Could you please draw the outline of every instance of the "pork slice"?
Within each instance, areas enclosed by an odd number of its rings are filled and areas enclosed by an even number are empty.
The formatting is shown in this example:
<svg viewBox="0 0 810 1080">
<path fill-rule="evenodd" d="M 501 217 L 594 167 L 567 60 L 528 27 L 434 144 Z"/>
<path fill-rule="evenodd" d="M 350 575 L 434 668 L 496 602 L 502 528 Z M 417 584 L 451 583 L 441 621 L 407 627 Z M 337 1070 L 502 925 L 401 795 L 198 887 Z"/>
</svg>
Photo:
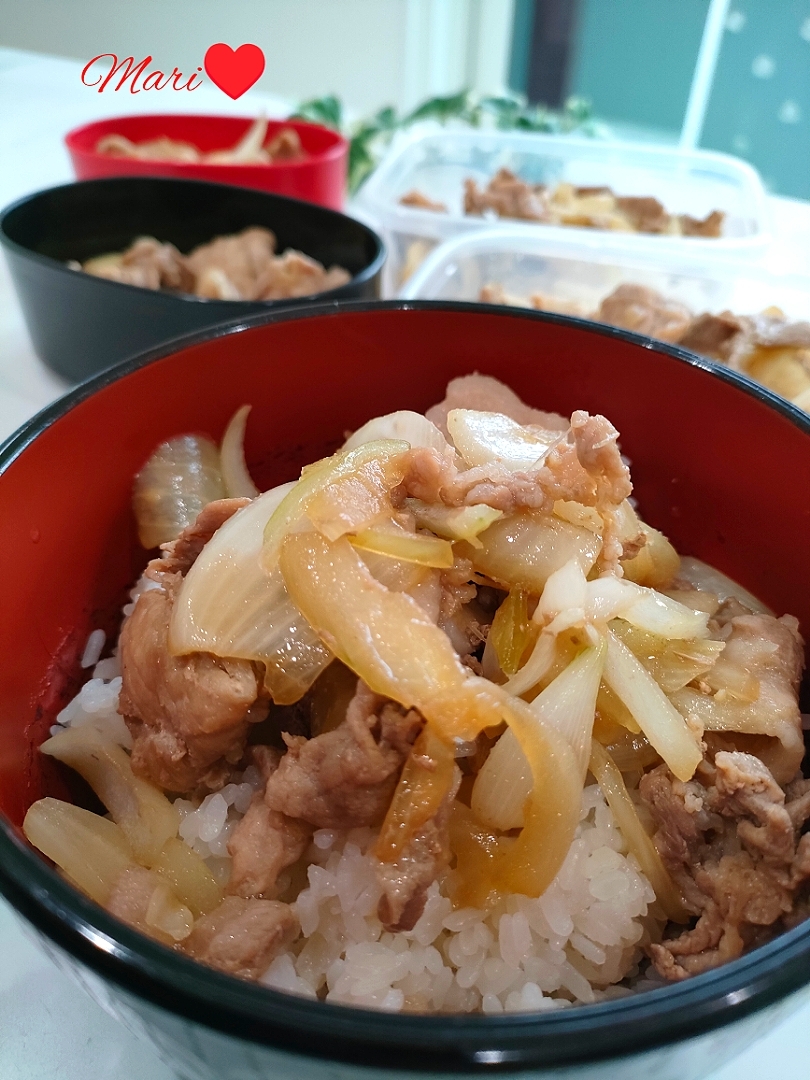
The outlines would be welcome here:
<svg viewBox="0 0 810 1080">
<path fill-rule="evenodd" d="M 618 447 L 618 432 L 605 418 L 578 411 L 573 414 L 567 434 L 548 453 L 539 467 L 529 471 L 511 470 L 497 463 L 472 468 L 460 471 L 451 455 L 426 447 L 413 448 L 404 455 L 405 475 L 399 490 L 404 495 L 452 506 L 485 504 L 507 512 L 523 509 L 550 509 L 557 499 L 575 500 L 591 506 L 616 506 L 633 491 L 628 468 L 622 460 Z"/>
<path fill-rule="evenodd" d="M 619 286 L 603 300 L 595 316 L 599 321 L 671 342 L 679 341 L 687 331 L 692 321 L 691 312 L 683 305 L 667 299 L 655 291 L 644 286 L 627 283 Z"/>
<path fill-rule="evenodd" d="M 764 348 L 794 347 L 799 348 L 810 348 L 810 323 L 806 321 L 793 321 L 780 316 L 769 315 L 764 313 L 751 317 L 752 337 L 755 344 Z"/>
<path fill-rule="evenodd" d="M 342 286 L 350 280 L 351 275 L 342 267 L 334 266 L 327 270 L 321 263 L 307 256 L 301 252 L 290 249 L 269 262 L 256 279 L 249 298 L 260 300 L 278 299 L 305 296 Z"/>
<path fill-rule="evenodd" d="M 83 267 L 86 272 L 120 282 L 154 290 L 163 289 L 185 292 L 192 292 L 194 285 L 194 277 L 185 259 L 174 245 L 160 242 L 152 237 L 140 237 L 120 257 L 102 256 L 88 260 Z"/>
<path fill-rule="evenodd" d="M 429 210 L 435 212 L 448 212 L 448 207 L 444 203 L 430 199 L 427 195 L 417 189 L 412 189 L 399 198 L 400 205 Z"/>
<path fill-rule="evenodd" d="M 698 236 L 716 238 L 721 236 L 723 223 L 726 215 L 723 211 L 713 210 L 703 219 L 698 219 L 686 214 L 680 215 L 681 230 L 684 236 Z"/>
<path fill-rule="evenodd" d="M 653 197 L 617 196 L 616 201 L 617 208 L 628 220 L 635 231 L 645 233 L 661 233 L 666 232 L 670 221 L 670 216 L 660 202 Z"/>
<path fill-rule="evenodd" d="M 276 161 L 294 160 L 303 157 L 304 153 L 299 135 L 294 128 L 283 128 L 271 139 L 266 148 L 271 160 Z"/>
<path fill-rule="evenodd" d="M 297 862 L 305 852 L 312 834 L 311 826 L 270 809 L 266 804 L 262 793 L 257 791 L 245 815 L 237 825 L 228 842 L 228 852 L 232 857 L 231 876 L 227 889 L 228 893 L 247 898 L 252 897 L 271 898 L 275 895 L 278 876 L 281 871 Z"/>
<path fill-rule="evenodd" d="M 737 836 L 752 855 L 759 855 L 764 862 L 777 866 L 790 866 L 795 855 L 796 838 L 794 825 L 785 805 L 785 794 L 766 767 L 758 758 L 746 753 L 720 751 L 715 756 L 716 778 L 711 806 L 724 816 L 737 818 Z"/>
<path fill-rule="evenodd" d="M 124 869 L 116 878 L 105 906 L 107 911 L 141 932 L 169 946 L 174 946 L 178 939 L 148 921 L 149 909 L 156 891 L 160 889 L 167 890 L 167 883 L 157 873 L 141 866 L 131 866 Z"/>
<path fill-rule="evenodd" d="M 508 169 L 502 168 L 494 175 L 485 189 L 481 190 L 473 179 L 469 178 L 464 181 L 464 213 L 472 215 L 482 215 L 488 212 L 494 212 L 497 216 L 506 218 L 537 221 L 548 220 L 549 215 L 543 197 L 545 188 L 541 185 L 531 185 L 523 181 Z"/>
<path fill-rule="evenodd" d="M 798 699 L 798 691 L 804 664 L 804 644 L 795 618 L 789 615 L 779 618 L 763 613 L 747 613 L 740 604 L 732 609 L 726 602 L 715 617 L 714 624 L 721 626 L 726 643 L 722 656 L 725 664 L 734 666 L 743 674 L 753 677 L 759 684 L 759 697 L 749 708 L 762 715 L 762 729 L 779 739 L 782 745 L 776 780 L 783 784 L 791 781 L 799 768 L 804 755 L 804 743 Z M 732 610 L 744 613 L 727 615 Z"/>
<path fill-rule="evenodd" d="M 569 421 L 558 414 L 541 411 L 525 404 L 513 390 L 497 379 L 490 376 L 474 373 L 470 375 L 455 378 L 448 383 L 444 400 L 428 409 L 425 415 L 449 438 L 446 423 L 448 412 L 458 408 L 502 413 L 520 424 L 535 424 L 548 429 L 564 432 L 569 428 Z"/>
<path fill-rule="evenodd" d="M 657 971 L 666 978 L 677 980 L 712 969 L 739 957 L 761 928 L 772 927 L 791 912 L 793 904 L 792 891 L 745 851 L 733 855 L 722 855 L 719 860 L 697 868 L 695 875 L 696 884 L 708 897 L 706 905 L 694 929 L 686 932 L 674 939 L 649 946 Z"/>
<path fill-rule="evenodd" d="M 413 710 L 406 711 L 376 694 L 360 682 L 342 723 L 335 729 L 310 739 L 285 735 L 288 748 L 277 769 L 267 780 L 265 802 L 270 809 L 320 828 L 347 828 L 376 825 L 382 821 L 393 794 L 401 767 L 422 725 L 422 718 Z"/>
<path fill-rule="evenodd" d="M 703 356 L 722 361 L 728 361 L 738 336 L 743 330 L 743 321 L 727 310 L 717 315 L 707 313 L 697 316 L 678 341 L 681 346 Z"/>
<path fill-rule="evenodd" d="M 199 786 L 219 787 L 229 767 L 241 759 L 247 734 L 249 710 L 257 699 L 259 688 L 254 668 L 248 661 L 223 659 L 203 652 L 173 657 L 167 644 L 175 587 L 171 581 L 168 589 L 155 589 L 142 593 L 120 633 L 122 684 L 118 707 L 133 736 L 132 765 L 135 772 L 168 791 L 187 792 Z"/>
<path fill-rule="evenodd" d="M 723 823 L 718 815 L 709 813 L 706 803 L 706 789 L 697 781 L 683 782 L 674 777 L 666 766 L 662 765 L 643 775 L 639 784 L 639 793 L 642 803 L 646 805 L 656 826 L 655 843 L 666 869 L 681 891 L 687 908 L 695 915 L 706 907 L 707 898 L 694 881 L 694 869 L 706 848 L 706 835 L 722 831 Z"/>
<path fill-rule="evenodd" d="M 238 511 L 251 502 L 249 498 L 229 498 L 208 503 L 201 511 L 194 523 L 184 529 L 176 539 L 161 546 L 162 556 L 151 560 L 146 569 L 145 576 L 155 581 L 162 582 L 166 574 L 186 574 L 204 547 L 218 529 Z"/>
<path fill-rule="evenodd" d="M 210 271 L 215 271 L 229 282 L 236 295 L 227 298 L 248 299 L 253 296 L 257 279 L 273 259 L 277 240 L 271 231 L 260 227 L 250 227 L 235 235 L 219 237 L 208 243 L 197 247 L 188 257 L 188 264 L 197 281 L 196 291 L 198 295 L 208 295 L 202 284 L 210 279 Z"/>
<path fill-rule="evenodd" d="M 395 861 L 388 863 L 379 862 L 377 871 L 382 890 L 378 906 L 378 916 L 386 931 L 396 932 L 411 930 L 423 913 L 428 889 L 450 862 L 449 820 L 453 802 L 458 791 L 462 776 L 460 768 L 454 767 L 452 784 L 435 815 L 413 834 Z"/>
<path fill-rule="evenodd" d="M 196 921 L 191 934 L 183 943 L 183 949 L 191 957 L 228 974 L 248 979 L 258 979 L 267 969 L 274 958 L 297 937 L 301 927 L 290 905 L 271 900 L 228 896 L 214 911 Z"/>
<path fill-rule="evenodd" d="M 784 792 L 762 761 L 750 754 L 736 751 L 718 751 L 713 764 L 706 762 L 699 771 L 700 778 L 685 784 L 675 779 L 664 765 L 643 776 L 638 791 L 656 823 L 655 844 L 668 871 L 682 890 L 688 909 L 700 916 L 695 927 L 649 948 L 654 963 L 661 976 L 676 980 L 710 969 L 741 955 L 744 949 L 767 939 L 780 928 L 791 925 L 796 906 L 804 903 L 800 891 L 810 875 L 810 844 L 798 833 L 810 813 L 807 782 L 797 778 Z"/>
</svg>

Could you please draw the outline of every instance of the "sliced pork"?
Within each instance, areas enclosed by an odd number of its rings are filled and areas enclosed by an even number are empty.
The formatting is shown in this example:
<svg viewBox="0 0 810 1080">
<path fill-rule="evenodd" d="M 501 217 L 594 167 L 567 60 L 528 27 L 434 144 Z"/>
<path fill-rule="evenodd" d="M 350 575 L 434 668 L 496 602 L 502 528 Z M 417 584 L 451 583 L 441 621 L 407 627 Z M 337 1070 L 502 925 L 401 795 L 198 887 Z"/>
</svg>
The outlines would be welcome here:
<svg viewBox="0 0 810 1080">
<path fill-rule="evenodd" d="M 744 949 L 780 929 L 790 917 L 799 892 L 810 877 L 808 845 L 799 832 L 810 814 L 806 782 L 799 780 L 788 788 L 789 798 L 759 758 L 746 753 L 720 751 L 712 764 L 705 762 L 695 780 L 682 784 L 663 765 L 642 777 L 638 791 L 656 823 L 655 843 L 669 872 L 681 889 L 688 908 L 699 917 L 695 927 L 649 948 L 656 968 L 665 978 L 676 980 L 710 969 L 741 955 Z"/>
<path fill-rule="evenodd" d="M 133 737 L 132 764 L 135 772 L 169 791 L 188 792 L 199 786 L 220 787 L 242 755 L 246 739 L 251 708 L 256 703 L 260 688 L 253 665 L 244 660 L 224 659 L 203 652 L 174 657 L 169 650 L 168 640 L 173 604 L 183 576 L 215 530 L 246 502 L 235 498 L 209 504 L 194 523 L 173 542 L 165 546 L 162 558 L 151 561 L 146 574 L 162 586 L 140 594 L 133 613 L 122 626 L 119 646 L 123 681 L 118 706 Z"/>
<path fill-rule="evenodd" d="M 271 810 L 306 822 L 318 828 L 349 828 L 379 824 L 387 811 L 401 768 L 423 723 L 418 713 L 405 710 L 373 693 L 365 684 L 359 682 L 356 694 L 349 705 L 344 722 L 335 729 L 311 739 L 284 735 L 288 748 L 277 769 L 267 780 L 265 802 Z"/>
<path fill-rule="evenodd" d="M 378 876 L 383 890 L 378 907 L 378 915 L 385 929 L 394 932 L 412 930 L 424 910 L 428 888 L 450 862 L 449 820 L 452 806 L 462 778 L 460 769 L 455 766 L 452 784 L 435 815 L 427 820 L 411 837 L 395 861 L 378 865 Z"/>
<path fill-rule="evenodd" d="M 229 896 L 211 913 L 197 920 L 191 934 L 183 943 L 183 949 L 189 956 L 228 974 L 247 979 L 257 979 L 265 972 L 274 958 L 297 937 L 300 927 L 297 917 L 290 906 L 276 901 Z"/>
</svg>

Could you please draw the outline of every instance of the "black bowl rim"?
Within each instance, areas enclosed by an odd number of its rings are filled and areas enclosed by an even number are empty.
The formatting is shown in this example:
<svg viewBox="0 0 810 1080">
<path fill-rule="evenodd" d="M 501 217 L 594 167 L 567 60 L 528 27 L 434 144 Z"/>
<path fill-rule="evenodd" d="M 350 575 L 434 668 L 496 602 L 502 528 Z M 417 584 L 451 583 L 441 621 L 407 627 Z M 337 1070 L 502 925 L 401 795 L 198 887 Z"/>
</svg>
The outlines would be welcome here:
<svg viewBox="0 0 810 1080">
<path fill-rule="evenodd" d="M 53 271 L 72 275 L 78 273 L 59 260 L 35 251 L 13 239 L 6 230 L 7 220 L 19 209 L 42 198 L 80 187 L 132 184 L 191 185 L 264 198 L 282 204 L 291 204 L 331 218 L 350 222 L 374 242 L 374 255 L 367 265 L 342 286 L 308 296 L 270 300 L 221 300 L 146 288 L 89 275 L 101 288 L 148 294 L 168 303 L 176 302 L 206 306 L 223 311 L 223 317 L 227 317 L 227 312 L 258 314 L 286 305 L 307 302 L 312 298 L 327 301 L 345 296 L 348 291 L 373 279 L 381 270 L 387 255 L 385 243 L 380 236 L 363 221 L 337 210 L 286 195 L 201 179 L 157 176 L 117 176 L 74 181 L 29 193 L 0 210 L 0 244 L 16 254 Z"/>
<path fill-rule="evenodd" d="M 171 951 L 119 922 L 63 880 L 21 840 L 6 818 L 0 814 L 0 893 L 35 927 L 73 957 L 128 993 L 201 1025 L 292 1054 L 391 1071 L 406 1070 L 424 1074 L 506 1072 L 577 1065 L 625 1057 L 713 1031 L 773 1005 L 810 982 L 810 920 L 735 961 L 685 981 L 631 997 L 547 1013 L 435 1015 L 394 1014 L 310 1000 L 231 978 Z M 93 393 L 145 366 L 180 350 L 272 323 L 387 311 L 439 311 L 556 323 L 642 347 L 708 373 L 778 412 L 809 436 L 810 417 L 784 399 L 743 376 L 687 351 L 632 332 L 564 315 L 475 303 L 397 300 L 336 302 L 263 314 L 181 337 L 92 377 L 35 416 L 0 446 L 0 475 L 44 430 Z"/>
<path fill-rule="evenodd" d="M 224 168 L 237 168 L 251 170 L 288 170 L 294 172 L 304 168 L 330 163 L 344 156 L 348 157 L 350 146 L 348 139 L 339 131 L 326 125 L 291 116 L 287 118 L 267 117 L 268 124 L 296 127 L 314 128 L 328 132 L 336 141 L 322 151 L 308 152 L 304 158 L 256 163 L 238 163 L 224 164 Z M 127 122 L 134 119 L 154 119 L 186 117 L 209 119 L 247 120 L 251 124 L 256 117 L 244 117 L 227 114 L 201 113 L 141 113 L 102 118 L 79 125 L 69 130 L 63 137 L 63 143 L 70 154 L 78 154 L 88 158 L 109 158 L 109 155 L 99 154 L 97 150 L 89 150 L 71 144 L 77 137 L 95 126 L 115 122 Z M 178 167 L 205 167 L 206 162 L 171 162 Z"/>
</svg>

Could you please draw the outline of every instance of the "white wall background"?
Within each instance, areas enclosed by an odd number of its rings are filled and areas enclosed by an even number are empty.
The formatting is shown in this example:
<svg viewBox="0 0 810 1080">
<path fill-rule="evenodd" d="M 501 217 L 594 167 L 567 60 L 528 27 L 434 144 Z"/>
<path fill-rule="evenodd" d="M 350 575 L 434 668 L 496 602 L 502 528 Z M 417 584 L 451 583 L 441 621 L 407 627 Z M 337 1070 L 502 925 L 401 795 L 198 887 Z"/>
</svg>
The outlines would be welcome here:
<svg viewBox="0 0 810 1080">
<path fill-rule="evenodd" d="M 452 92 L 466 86 L 486 92 L 499 92 L 505 84 L 510 52 L 514 0 L 129 0 L 0 0 L 0 46 L 87 60 L 100 53 L 113 52 L 121 58 L 134 54 L 136 61 L 150 54 L 159 69 L 171 71 L 175 65 L 188 75 L 201 64 L 207 47 L 219 40 L 234 46 L 253 41 L 263 49 L 268 64 L 257 88 L 296 101 L 335 92 L 354 113 L 364 114 L 389 103 L 406 109 L 431 94 Z"/>
</svg>

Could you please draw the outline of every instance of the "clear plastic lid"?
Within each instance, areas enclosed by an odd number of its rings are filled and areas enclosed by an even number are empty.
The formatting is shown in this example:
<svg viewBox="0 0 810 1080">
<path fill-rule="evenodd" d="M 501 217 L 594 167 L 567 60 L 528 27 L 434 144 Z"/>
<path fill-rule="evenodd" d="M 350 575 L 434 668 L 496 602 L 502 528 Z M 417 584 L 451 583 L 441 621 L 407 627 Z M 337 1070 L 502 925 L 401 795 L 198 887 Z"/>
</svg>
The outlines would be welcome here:
<svg viewBox="0 0 810 1080">
<path fill-rule="evenodd" d="M 528 302 L 533 294 L 581 307 L 584 312 L 595 311 L 603 299 L 621 283 L 641 284 L 687 306 L 695 313 L 730 310 L 737 314 L 750 314 L 778 306 L 789 318 L 810 320 L 810 278 L 796 275 L 780 275 L 759 266 L 727 258 L 706 259 L 703 252 L 640 252 L 618 234 L 590 234 L 586 243 L 580 235 L 569 238 L 528 236 L 523 228 L 502 227 L 464 234 L 434 249 L 399 292 L 403 298 L 478 301 L 483 287 L 496 284 L 512 297 Z"/>
<path fill-rule="evenodd" d="M 448 129 L 440 132 L 418 133 L 396 145 L 361 190 L 358 201 L 385 235 L 389 248 L 386 288 L 389 294 L 400 288 L 427 253 L 440 242 L 486 227 L 488 219 L 463 213 L 463 185 L 468 177 L 485 186 L 500 168 L 506 167 L 528 182 L 552 185 L 562 181 L 579 186 L 610 186 L 618 196 L 655 196 L 670 213 L 703 218 L 716 208 L 726 214 L 720 238 L 633 233 L 596 233 L 600 237 L 620 235 L 628 249 L 673 254 L 701 252 L 701 258 L 760 258 L 771 240 L 770 218 L 764 189 L 756 170 L 734 157 L 713 152 L 530 133 Z M 532 222 L 510 222 L 510 226 L 530 236 L 543 236 L 551 240 L 557 235 L 593 236 L 597 230 Z M 448 207 L 447 213 L 401 205 L 399 199 L 413 188 Z M 504 219 L 491 218 L 493 227 L 504 225 Z"/>
</svg>

